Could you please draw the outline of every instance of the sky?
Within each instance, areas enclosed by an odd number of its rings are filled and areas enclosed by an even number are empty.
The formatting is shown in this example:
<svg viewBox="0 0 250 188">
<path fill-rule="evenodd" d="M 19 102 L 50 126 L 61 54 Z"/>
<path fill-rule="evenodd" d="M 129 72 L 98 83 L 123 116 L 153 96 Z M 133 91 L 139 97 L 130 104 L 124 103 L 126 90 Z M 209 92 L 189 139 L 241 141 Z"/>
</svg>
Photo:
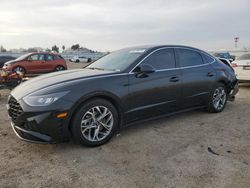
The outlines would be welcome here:
<svg viewBox="0 0 250 188">
<path fill-rule="evenodd" d="M 55 44 L 59 46 L 65 45 L 67 48 L 74 44 L 78 43 L 82 46 L 101 51 L 110 51 L 131 46 L 153 44 L 181 44 L 188 45 L 208 50 L 215 49 L 232 49 L 234 46 L 234 37 L 240 37 L 238 47 L 250 47 L 250 0 L 0 0 L 0 44 L 8 49 L 19 48 L 37 47 L 50 48 Z"/>
</svg>

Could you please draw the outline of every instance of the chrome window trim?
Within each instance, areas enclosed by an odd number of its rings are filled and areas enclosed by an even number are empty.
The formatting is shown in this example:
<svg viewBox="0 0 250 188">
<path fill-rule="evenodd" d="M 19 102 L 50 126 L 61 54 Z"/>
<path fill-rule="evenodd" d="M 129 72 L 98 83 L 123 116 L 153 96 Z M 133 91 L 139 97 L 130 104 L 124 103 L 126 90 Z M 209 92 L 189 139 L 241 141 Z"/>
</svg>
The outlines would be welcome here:
<svg viewBox="0 0 250 188">
<path fill-rule="evenodd" d="M 206 63 L 200 65 L 188 66 L 184 67 L 180 67 L 165 69 L 160 69 L 155 71 L 158 72 L 159 72 L 171 70 L 175 70 L 191 68 L 204 66 L 214 63 L 216 61 L 215 58 L 210 55 L 198 50 L 186 47 L 161 47 L 163 48 L 159 48 L 155 50 L 150 53 L 145 57 L 130 70 L 132 71 L 129 71 L 129 74 L 134 74 L 134 69 L 142 63 L 143 63 L 144 60 L 154 53 L 160 50 L 171 48 L 174 49 L 185 49 L 190 50 L 210 56 L 213 60 L 212 62 Z M 202 56 L 201 58 L 203 59 Z"/>
</svg>

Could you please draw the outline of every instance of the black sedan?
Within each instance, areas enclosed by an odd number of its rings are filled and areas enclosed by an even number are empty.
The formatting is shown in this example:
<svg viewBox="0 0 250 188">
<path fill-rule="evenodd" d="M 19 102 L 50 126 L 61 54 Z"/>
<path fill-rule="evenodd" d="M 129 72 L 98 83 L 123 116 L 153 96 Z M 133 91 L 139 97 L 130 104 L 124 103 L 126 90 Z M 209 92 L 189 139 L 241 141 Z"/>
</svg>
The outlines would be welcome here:
<svg viewBox="0 0 250 188">
<path fill-rule="evenodd" d="M 72 137 L 77 143 L 89 146 L 95 146 L 103 144 L 107 142 L 117 130 L 136 121 L 155 118 L 165 114 L 171 114 L 199 108 L 205 108 L 210 112 L 221 112 L 225 107 L 228 100 L 233 100 L 234 96 L 237 92 L 237 80 L 233 69 L 202 50 L 185 46 L 178 46 L 169 45 L 165 46 L 148 46 L 128 48 L 116 51 L 102 58 L 83 69 L 70 70 L 61 72 L 52 73 L 34 78 L 22 84 L 14 89 L 9 96 L 7 108 L 11 121 L 12 128 L 18 137 L 25 140 L 41 143 L 50 143 L 68 140 Z"/>
<path fill-rule="evenodd" d="M 0 56 L 0 68 L 2 68 L 5 62 L 6 62 L 16 59 L 16 58 L 11 56 L 7 56 L 3 55 L 5 56 Z"/>
</svg>

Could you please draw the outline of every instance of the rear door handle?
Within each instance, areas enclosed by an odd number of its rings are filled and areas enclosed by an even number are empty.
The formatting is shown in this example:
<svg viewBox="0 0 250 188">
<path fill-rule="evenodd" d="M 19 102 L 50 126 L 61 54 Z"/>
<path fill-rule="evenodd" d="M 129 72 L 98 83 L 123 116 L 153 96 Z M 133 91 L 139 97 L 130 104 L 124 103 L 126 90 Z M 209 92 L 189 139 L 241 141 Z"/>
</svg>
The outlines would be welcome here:
<svg viewBox="0 0 250 188">
<path fill-rule="evenodd" d="M 178 76 L 174 76 L 170 78 L 170 82 L 178 82 L 179 81 L 179 77 Z"/>
<path fill-rule="evenodd" d="M 214 75 L 212 72 L 208 72 L 207 75 L 209 77 L 213 77 Z"/>
</svg>

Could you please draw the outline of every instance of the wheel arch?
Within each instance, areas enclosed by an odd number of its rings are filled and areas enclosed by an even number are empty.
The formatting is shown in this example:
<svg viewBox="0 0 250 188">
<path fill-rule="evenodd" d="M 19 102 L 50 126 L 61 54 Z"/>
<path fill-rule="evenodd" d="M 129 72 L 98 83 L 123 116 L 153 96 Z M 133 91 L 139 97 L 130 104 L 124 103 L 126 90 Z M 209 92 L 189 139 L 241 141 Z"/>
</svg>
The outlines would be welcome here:
<svg viewBox="0 0 250 188">
<path fill-rule="evenodd" d="M 14 65 L 11 70 L 14 71 L 14 68 L 15 70 L 18 66 L 19 67 L 23 68 L 25 73 L 27 72 L 26 68 L 24 66 L 17 64 L 18 65 Z"/>
<path fill-rule="evenodd" d="M 221 79 L 216 82 L 219 83 L 220 83 L 225 85 L 228 93 L 231 91 L 231 87 L 230 82 L 227 81 L 223 79 Z"/>
<path fill-rule="evenodd" d="M 94 92 L 96 93 L 92 93 L 79 99 L 71 109 L 71 112 L 69 116 L 68 123 L 68 130 L 72 129 L 71 128 L 72 121 L 79 108 L 85 103 L 91 100 L 98 99 L 102 99 L 106 100 L 112 104 L 113 104 L 117 111 L 118 112 L 119 120 L 118 130 L 121 128 L 124 121 L 124 117 L 123 108 L 121 103 L 118 97 L 110 93 L 106 92 Z"/>
</svg>

